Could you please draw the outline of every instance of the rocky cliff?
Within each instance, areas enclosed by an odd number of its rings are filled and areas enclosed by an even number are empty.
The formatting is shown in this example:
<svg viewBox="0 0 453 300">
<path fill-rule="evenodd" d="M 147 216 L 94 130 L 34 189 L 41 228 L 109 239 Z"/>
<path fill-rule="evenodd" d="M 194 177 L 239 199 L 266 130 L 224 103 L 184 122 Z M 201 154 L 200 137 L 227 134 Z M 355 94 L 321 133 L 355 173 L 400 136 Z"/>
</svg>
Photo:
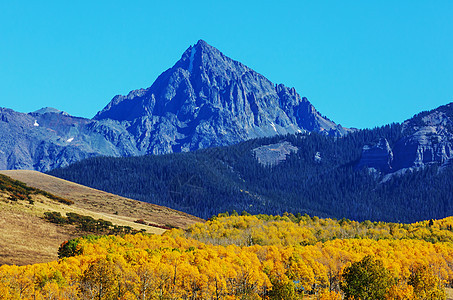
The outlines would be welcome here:
<svg viewBox="0 0 453 300">
<path fill-rule="evenodd" d="M 436 163 L 440 165 L 448 163 L 453 157 L 453 103 L 445 105 L 431 111 L 423 112 L 404 122 L 402 128 L 402 136 L 391 148 L 387 140 L 381 139 L 376 145 L 365 145 L 362 152 L 362 157 L 357 167 L 369 167 L 377 169 L 386 173 L 389 173 L 404 169 L 416 167 L 422 167 L 427 164 Z"/>
<path fill-rule="evenodd" d="M 366 145 L 363 147 L 362 154 L 360 161 L 358 165 L 358 168 L 366 167 L 373 168 L 386 172 L 390 172 L 392 169 L 393 157 L 393 153 L 388 141 L 384 138 L 381 138 L 377 144 L 373 145 Z"/>
</svg>

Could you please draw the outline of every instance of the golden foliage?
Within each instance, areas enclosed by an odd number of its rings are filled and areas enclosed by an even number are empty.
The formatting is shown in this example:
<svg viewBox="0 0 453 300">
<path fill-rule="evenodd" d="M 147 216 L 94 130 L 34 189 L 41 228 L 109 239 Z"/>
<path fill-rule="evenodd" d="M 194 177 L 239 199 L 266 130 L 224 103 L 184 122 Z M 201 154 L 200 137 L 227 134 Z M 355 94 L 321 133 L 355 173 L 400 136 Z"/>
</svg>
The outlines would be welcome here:
<svg viewBox="0 0 453 300">
<path fill-rule="evenodd" d="M 227 218 L 217 218 L 205 224 L 196 224 L 186 232 L 175 229 L 162 236 L 139 234 L 135 235 L 94 237 L 81 238 L 77 242 L 78 255 L 64 258 L 54 262 L 20 267 L 4 265 L 0 267 L 0 299 L 233 299 L 302 299 L 304 294 L 313 294 L 318 299 L 341 299 L 340 289 L 341 275 L 346 267 L 370 254 L 381 262 L 398 283 L 389 289 L 387 299 L 421 299 L 435 287 L 440 290 L 430 294 L 442 296 L 443 284 L 453 281 L 453 248 L 450 242 L 431 242 L 423 238 L 428 235 L 439 240 L 449 238 L 448 230 L 451 220 L 439 220 L 432 223 L 398 224 L 344 221 L 303 217 L 294 222 L 291 216 L 267 218 L 252 216 L 235 216 Z M 419 283 L 424 281 L 434 283 L 426 287 Z M 332 238 L 350 234 L 351 238 Z"/>
</svg>

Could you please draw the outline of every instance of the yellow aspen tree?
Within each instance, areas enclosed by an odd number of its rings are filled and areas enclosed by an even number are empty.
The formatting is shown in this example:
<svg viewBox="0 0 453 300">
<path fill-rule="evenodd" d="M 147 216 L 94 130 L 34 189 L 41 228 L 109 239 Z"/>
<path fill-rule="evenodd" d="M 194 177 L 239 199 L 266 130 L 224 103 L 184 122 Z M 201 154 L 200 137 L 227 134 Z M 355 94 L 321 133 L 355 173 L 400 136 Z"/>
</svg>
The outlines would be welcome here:
<svg viewBox="0 0 453 300">
<path fill-rule="evenodd" d="M 413 286 L 409 285 L 405 282 L 397 284 L 396 284 L 391 287 L 388 292 L 385 299 L 388 300 L 416 300 Z"/>
<path fill-rule="evenodd" d="M 9 288 L 9 293 L 12 298 L 10 299 L 26 299 L 32 297 L 34 290 L 34 281 L 33 283 L 34 276 L 33 272 L 30 272 L 30 268 L 26 267 L 11 266 L 8 270 L 8 274 L 6 277 L 6 284 Z"/>
<path fill-rule="evenodd" d="M 106 300 L 115 299 L 117 290 L 116 280 L 115 267 L 113 263 L 105 259 L 101 258 L 93 262 L 83 274 L 80 283 L 80 292 L 84 299 L 93 299 Z"/>
<path fill-rule="evenodd" d="M 48 300 L 57 300 L 61 298 L 60 295 L 60 288 L 56 282 L 54 281 L 50 281 L 52 282 L 47 282 L 42 289 L 41 294 L 42 292 L 43 298 L 43 299 Z"/>
<path fill-rule="evenodd" d="M 131 274 L 131 276 L 128 281 L 128 288 L 137 300 L 144 300 L 153 299 L 153 296 L 156 295 L 156 291 L 159 287 L 157 276 L 155 272 L 156 260 L 152 260 L 147 262 L 144 261 L 135 267 Z"/>
<path fill-rule="evenodd" d="M 416 265 L 413 269 L 408 281 L 409 285 L 413 286 L 415 297 L 416 299 L 420 299 L 441 300 L 446 299 L 445 289 L 444 289 L 440 280 L 427 265 Z"/>
<path fill-rule="evenodd" d="M 340 293 L 336 291 L 332 291 L 328 289 L 324 289 L 320 291 L 316 297 L 317 300 L 341 300 L 342 298 Z"/>
</svg>

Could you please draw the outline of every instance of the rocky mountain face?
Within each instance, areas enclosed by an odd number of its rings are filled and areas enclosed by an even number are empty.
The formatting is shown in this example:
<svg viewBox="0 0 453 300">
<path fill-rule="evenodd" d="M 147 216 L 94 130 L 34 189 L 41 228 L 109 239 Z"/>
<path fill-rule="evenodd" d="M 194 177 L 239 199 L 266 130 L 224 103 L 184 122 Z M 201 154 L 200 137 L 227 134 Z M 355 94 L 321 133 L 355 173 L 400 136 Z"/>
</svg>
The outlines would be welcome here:
<svg viewBox="0 0 453 300">
<path fill-rule="evenodd" d="M 363 147 L 361 160 L 358 165 L 358 168 L 366 167 L 370 167 L 378 169 L 385 172 L 390 172 L 392 169 L 393 157 L 393 153 L 391 148 L 386 138 L 381 138 L 377 144 L 372 146 L 370 145 L 366 145 Z"/>
<path fill-rule="evenodd" d="M 422 167 L 427 164 L 436 163 L 443 165 L 449 163 L 453 156 L 453 103 L 451 103 L 431 111 L 423 112 L 404 122 L 402 128 L 402 133 L 403 137 L 396 142 L 392 147 L 386 139 L 381 139 L 376 145 L 364 145 L 361 159 L 357 167 L 367 167 L 377 169 L 386 173 L 390 173 L 410 168 Z"/>
<path fill-rule="evenodd" d="M 137 147 L 142 151 L 155 154 L 194 150 L 213 146 L 228 145 L 253 138 L 307 131 L 314 131 L 340 136 L 346 133 L 346 129 L 321 116 L 306 98 L 301 98 L 294 88 L 274 84 L 263 76 L 244 65 L 227 57 L 215 48 L 200 40 L 197 44 L 188 48 L 176 64 L 158 77 L 151 87 L 130 92 L 127 96 L 117 96 L 101 111 L 93 118 L 97 120 L 116 120 L 124 123 L 127 128 L 137 139 Z"/>
<path fill-rule="evenodd" d="M 263 76 L 244 65 L 227 57 L 215 48 L 200 40 L 197 44 L 188 48 L 177 63 L 158 77 L 151 87 L 130 92 L 127 96 L 115 96 L 108 105 L 91 120 L 72 116 L 53 108 L 44 108 L 32 113 L 24 114 L 4 108 L 0 109 L 0 169 L 32 169 L 42 171 L 64 166 L 87 157 L 103 155 L 112 156 L 126 156 L 178 152 L 223 145 L 229 145 L 253 138 L 308 131 L 321 132 L 327 135 L 342 136 L 349 131 L 321 115 L 306 98 L 300 96 L 296 91 L 281 84 L 275 85 Z"/>
<path fill-rule="evenodd" d="M 109 123 L 107 131 L 102 131 L 102 123 L 82 118 L 73 117 L 54 109 L 41 110 L 27 114 L 16 112 L 10 109 L 0 108 L 0 169 L 32 169 L 42 171 L 65 166 L 85 158 L 101 155 L 118 156 L 135 155 L 136 151 L 133 145 L 133 140 L 121 126 L 116 127 Z M 129 138 L 115 144 L 115 136 L 123 133 Z"/>
</svg>

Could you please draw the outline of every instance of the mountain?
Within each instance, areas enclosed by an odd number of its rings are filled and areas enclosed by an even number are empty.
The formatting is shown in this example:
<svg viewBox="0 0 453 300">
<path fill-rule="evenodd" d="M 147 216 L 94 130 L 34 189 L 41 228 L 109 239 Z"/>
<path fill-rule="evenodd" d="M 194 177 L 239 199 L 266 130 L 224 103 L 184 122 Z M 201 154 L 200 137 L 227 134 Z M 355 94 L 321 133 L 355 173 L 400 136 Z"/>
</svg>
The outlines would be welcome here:
<svg viewBox="0 0 453 300">
<path fill-rule="evenodd" d="M 320 115 L 306 98 L 301 98 L 294 88 L 288 88 L 283 85 L 275 85 L 263 76 L 244 65 L 227 57 L 201 39 L 197 44 L 188 48 L 177 63 L 158 77 L 150 88 L 133 91 L 126 96 L 117 96 L 93 118 L 97 120 L 109 119 L 126 122 L 130 122 L 128 129 L 137 139 L 137 147 L 153 154 L 188 151 L 215 146 L 228 145 L 253 138 L 308 131 L 324 132 L 331 135 L 344 135 L 347 130 Z"/>
<path fill-rule="evenodd" d="M 357 220 L 392 221 L 412 222 L 432 218 L 442 218 L 453 214 L 453 166 L 451 162 L 452 103 L 430 111 L 421 113 L 402 123 L 353 132 L 341 138 L 314 133 L 303 133 L 254 139 L 229 146 L 212 148 L 186 153 L 123 158 L 93 158 L 76 163 L 68 167 L 51 171 L 52 175 L 136 199 L 167 206 L 205 218 L 227 211 L 274 214 L 282 214 L 287 211 L 324 217 L 347 218 Z"/>
<path fill-rule="evenodd" d="M 139 153 L 134 146 L 133 139 L 122 126 L 116 126 L 110 123 L 105 129 L 102 122 L 98 122 L 87 119 L 74 117 L 60 112 L 42 110 L 28 114 L 16 112 L 10 109 L 0 108 L 0 169 L 27 169 L 43 171 L 67 165 L 85 158 L 101 155 L 118 156 L 134 155 Z M 116 140 L 115 134 L 123 135 L 127 138 Z"/>
<path fill-rule="evenodd" d="M 63 167 L 85 158 L 103 155 L 116 157 L 191 151 L 216 146 L 230 145 L 254 138 L 301 132 L 320 132 L 327 135 L 344 136 L 349 130 L 322 116 L 305 97 L 301 97 L 296 91 L 281 84 L 277 85 L 246 66 L 229 58 L 215 48 L 200 40 L 197 44 L 188 48 L 174 66 L 161 74 L 149 88 L 131 91 L 127 96 L 116 95 L 107 106 L 96 114 L 93 119 L 78 118 L 49 107 L 27 114 L 21 113 L 5 108 L 0 108 L 0 169 L 30 169 L 44 171 L 59 167 Z"/>
</svg>

